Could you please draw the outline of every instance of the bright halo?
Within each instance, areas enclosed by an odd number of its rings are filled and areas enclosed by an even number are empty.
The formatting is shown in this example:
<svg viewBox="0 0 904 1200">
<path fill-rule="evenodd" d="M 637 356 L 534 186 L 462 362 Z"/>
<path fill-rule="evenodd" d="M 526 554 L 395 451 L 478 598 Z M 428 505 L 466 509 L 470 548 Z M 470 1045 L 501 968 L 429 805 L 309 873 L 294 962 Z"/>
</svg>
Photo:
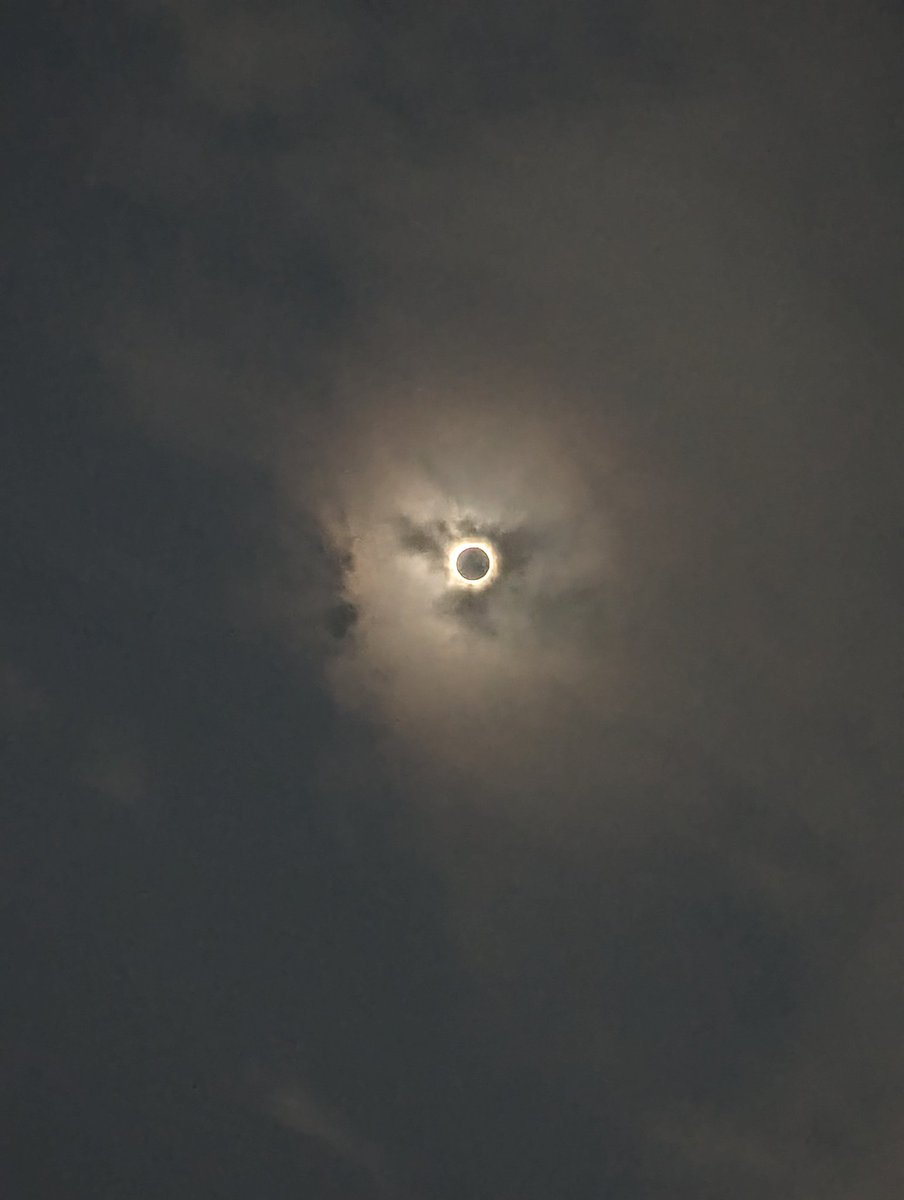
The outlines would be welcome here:
<svg viewBox="0 0 904 1200">
<path fill-rule="evenodd" d="M 468 540 L 456 543 L 452 546 L 449 553 L 448 564 L 451 581 L 458 586 L 481 588 L 488 586 L 496 576 L 498 568 L 498 559 L 494 549 L 489 542 Z"/>
</svg>

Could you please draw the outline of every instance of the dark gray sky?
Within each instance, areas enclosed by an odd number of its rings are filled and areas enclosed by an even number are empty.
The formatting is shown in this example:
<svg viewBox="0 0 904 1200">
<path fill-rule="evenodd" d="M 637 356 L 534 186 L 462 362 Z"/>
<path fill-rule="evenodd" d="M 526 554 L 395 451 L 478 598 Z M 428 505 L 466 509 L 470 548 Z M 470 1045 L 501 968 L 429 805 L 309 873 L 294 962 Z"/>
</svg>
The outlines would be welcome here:
<svg viewBox="0 0 904 1200">
<path fill-rule="evenodd" d="M 2 721 L 0 1074 L 3 1195 L 165 1200 L 393 1197 L 402 1200 L 894 1199 L 904 1191 L 904 886 L 902 882 L 901 603 L 904 18 L 896 5 L 860 2 L 728 5 L 692 0 L 570 4 L 133 0 L 123 4 L 19 4 L 2 51 L 11 100 L 4 132 L 4 395 L 0 479 L 7 564 L 0 596 L 0 717 Z M 457 588 L 447 557 L 460 538 L 490 542 L 500 569 L 485 590 Z"/>
</svg>

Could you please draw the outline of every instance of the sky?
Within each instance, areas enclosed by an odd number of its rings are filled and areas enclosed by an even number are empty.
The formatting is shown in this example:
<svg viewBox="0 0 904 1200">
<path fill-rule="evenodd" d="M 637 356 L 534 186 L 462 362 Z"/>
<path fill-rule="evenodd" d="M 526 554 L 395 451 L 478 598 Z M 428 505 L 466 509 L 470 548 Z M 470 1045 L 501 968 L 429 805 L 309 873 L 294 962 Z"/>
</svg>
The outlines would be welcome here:
<svg viewBox="0 0 904 1200">
<path fill-rule="evenodd" d="M 4 127 L 2 505 L 6 568 L 0 596 L 0 928 L 7 970 L 0 994 L 0 1178 L 5 1196 L 104 1200 L 371 1200 L 762 1200 L 893 1200 L 904 1191 L 904 883 L 901 876 L 902 326 L 904 319 L 904 13 L 876 0 L 726 5 L 704 0 L 412 3 L 408 0 L 102 0 L 97 5 L 17 4 L 1 53 L 12 100 Z M 487 588 L 462 588 L 448 567 L 451 547 L 473 539 L 493 547 L 499 569 Z"/>
</svg>

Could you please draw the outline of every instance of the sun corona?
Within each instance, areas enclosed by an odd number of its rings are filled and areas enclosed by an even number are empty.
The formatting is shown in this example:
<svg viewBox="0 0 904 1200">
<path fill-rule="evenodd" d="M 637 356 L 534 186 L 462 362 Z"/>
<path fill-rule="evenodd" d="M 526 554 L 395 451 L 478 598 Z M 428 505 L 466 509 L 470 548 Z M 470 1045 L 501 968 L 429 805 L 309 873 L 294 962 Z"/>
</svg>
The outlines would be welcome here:
<svg viewBox="0 0 904 1200">
<path fill-rule="evenodd" d="M 494 549 L 489 542 L 468 540 L 455 543 L 450 549 L 448 560 L 450 578 L 454 585 L 473 588 L 482 588 L 488 586 L 495 578 L 498 568 L 498 559 Z"/>
</svg>

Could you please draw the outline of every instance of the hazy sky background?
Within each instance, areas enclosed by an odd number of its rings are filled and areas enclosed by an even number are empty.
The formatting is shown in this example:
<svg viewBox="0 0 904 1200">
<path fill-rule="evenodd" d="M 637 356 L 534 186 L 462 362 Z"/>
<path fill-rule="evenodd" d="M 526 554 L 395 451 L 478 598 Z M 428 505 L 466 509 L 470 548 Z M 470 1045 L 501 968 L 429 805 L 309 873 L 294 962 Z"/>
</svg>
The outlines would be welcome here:
<svg viewBox="0 0 904 1200">
<path fill-rule="evenodd" d="M 123 5 L 21 7 L 3 51 L 13 98 L 6 145 L 3 515 L 8 546 L 0 610 L 0 701 L 6 742 L 0 859 L 8 982 L 0 1002 L 0 1069 L 9 1196 L 485 1198 L 890 1200 L 904 1189 L 901 747 L 901 388 L 904 20 L 895 6 L 870 3 L 448 3 L 360 0 L 302 4 L 135 0 Z M 459 531 L 497 544 L 503 569 L 493 588 L 465 595 L 450 589 L 443 554 Z"/>
</svg>

